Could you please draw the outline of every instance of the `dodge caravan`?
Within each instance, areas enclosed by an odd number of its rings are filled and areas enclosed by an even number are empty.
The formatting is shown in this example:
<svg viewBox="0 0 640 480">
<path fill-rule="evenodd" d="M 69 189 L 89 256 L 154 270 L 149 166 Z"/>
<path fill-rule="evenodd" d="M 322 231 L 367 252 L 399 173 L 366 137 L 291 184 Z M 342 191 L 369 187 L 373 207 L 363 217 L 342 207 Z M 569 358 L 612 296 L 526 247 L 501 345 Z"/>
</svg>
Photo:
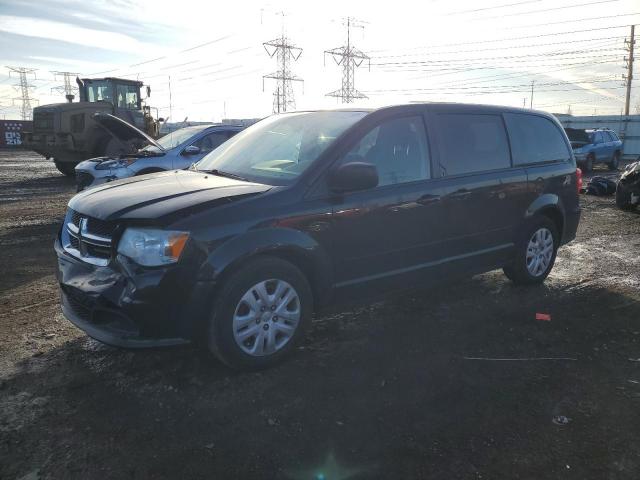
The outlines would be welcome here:
<svg viewBox="0 0 640 480">
<path fill-rule="evenodd" d="M 211 152 L 189 170 L 178 170 L 118 180 L 80 193 L 73 197 L 55 244 L 63 312 L 68 319 L 95 339 L 115 346 L 140 347 L 202 342 L 221 360 L 232 367 L 257 368 L 273 364 L 295 348 L 308 328 L 313 312 L 339 302 L 422 284 L 428 285 L 499 268 L 516 284 L 542 283 L 552 269 L 558 248 L 575 237 L 580 215 L 578 196 L 581 180 L 567 135 L 554 117 L 542 112 L 505 107 L 453 104 L 411 104 L 372 110 L 363 109 L 298 112 L 272 116 L 252 125 Z"/>
</svg>

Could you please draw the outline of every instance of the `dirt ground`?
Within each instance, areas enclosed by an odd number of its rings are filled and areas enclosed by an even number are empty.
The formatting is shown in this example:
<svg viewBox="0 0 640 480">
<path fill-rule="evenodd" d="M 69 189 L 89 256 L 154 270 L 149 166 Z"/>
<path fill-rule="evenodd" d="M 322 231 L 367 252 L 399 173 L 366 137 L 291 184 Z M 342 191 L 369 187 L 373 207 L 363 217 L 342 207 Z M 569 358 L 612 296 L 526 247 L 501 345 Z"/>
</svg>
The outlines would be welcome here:
<svg viewBox="0 0 640 480">
<path fill-rule="evenodd" d="M 434 290 L 415 292 L 335 315 L 316 318 L 308 341 L 285 364 L 261 373 L 235 373 L 218 364 L 210 355 L 193 347 L 132 351 L 107 347 L 89 339 L 64 319 L 59 308 L 52 240 L 75 186 L 46 161 L 26 152 L 0 152 L 0 479 L 114 479 L 133 478 L 282 479 L 638 479 L 640 471 L 640 214 L 616 210 L 613 198 L 582 197 L 583 215 L 577 240 L 560 251 L 554 271 L 543 287 L 516 288 L 498 271 Z M 535 321 L 536 312 L 549 313 L 552 321 Z"/>
</svg>

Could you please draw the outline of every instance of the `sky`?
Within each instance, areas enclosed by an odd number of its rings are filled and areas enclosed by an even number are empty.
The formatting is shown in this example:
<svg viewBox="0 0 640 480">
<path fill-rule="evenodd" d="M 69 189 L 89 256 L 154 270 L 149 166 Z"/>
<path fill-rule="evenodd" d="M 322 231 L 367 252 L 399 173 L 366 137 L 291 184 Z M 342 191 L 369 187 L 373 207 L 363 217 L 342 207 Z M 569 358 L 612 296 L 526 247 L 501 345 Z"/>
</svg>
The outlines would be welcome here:
<svg viewBox="0 0 640 480">
<path fill-rule="evenodd" d="M 147 0 L 0 0 L 0 118 L 20 118 L 19 94 L 12 85 L 18 80 L 5 66 L 16 66 L 37 69 L 29 77 L 35 106 L 64 101 L 64 96 L 52 89 L 63 82 L 53 71 L 67 71 L 94 78 L 109 76 L 138 79 L 151 86 L 151 96 L 145 101 L 170 121 L 219 121 L 223 118 L 259 118 L 272 113 L 274 82 L 262 77 L 278 70 L 277 60 L 269 56 L 262 44 L 284 35 L 303 52 L 297 60 L 290 59 L 292 73 L 305 81 L 293 83 L 296 109 L 341 107 L 339 100 L 325 94 L 340 88 L 343 68 L 326 51 L 346 44 L 347 30 L 346 17 L 354 18 L 350 44 L 370 57 L 355 72 L 355 87 L 369 98 L 356 101 L 353 105 L 370 107 L 424 101 L 445 101 L 522 106 L 575 115 L 620 114 L 624 104 L 625 42 L 632 23 L 640 23 L 639 0 L 514 0 L 466 1 L 437 0 L 380 2 L 327 0 L 323 2 L 267 1 L 218 2 Z M 632 113 L 640 107 L 640 89 L 632 90 Z"/>
</svg>

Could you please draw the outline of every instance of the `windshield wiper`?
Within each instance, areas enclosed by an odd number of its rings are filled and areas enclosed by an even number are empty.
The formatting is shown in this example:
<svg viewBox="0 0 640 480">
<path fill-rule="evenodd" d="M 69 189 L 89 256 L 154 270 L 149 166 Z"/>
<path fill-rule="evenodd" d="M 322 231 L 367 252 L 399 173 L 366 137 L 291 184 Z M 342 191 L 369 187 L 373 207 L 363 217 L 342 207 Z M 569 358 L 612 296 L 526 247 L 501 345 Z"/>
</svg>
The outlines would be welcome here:
<svg viewBox="0 0 640 480">
<path fill-rule="evenodd" d="M 199 171 L 212 174 L 218 176 L 230 178 L 245 181 L 249 181 L 248 179 L 239 175 L 215 169 L 210 169 L 212 170 L 197 170 Z"/>
</svg>

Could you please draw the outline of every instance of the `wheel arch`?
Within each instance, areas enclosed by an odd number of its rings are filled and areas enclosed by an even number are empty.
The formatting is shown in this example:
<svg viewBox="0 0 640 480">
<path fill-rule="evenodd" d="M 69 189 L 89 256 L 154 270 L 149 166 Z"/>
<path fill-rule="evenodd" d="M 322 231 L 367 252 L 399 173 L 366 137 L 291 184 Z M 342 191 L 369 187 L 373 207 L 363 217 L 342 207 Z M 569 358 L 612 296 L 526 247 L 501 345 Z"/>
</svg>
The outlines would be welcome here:
<svg viewBox="0 0 640 480">
<path fill-rule="evenodd" d="M 302 232 L 294 230 L 276 228 L 249 232 L 241 236 L 232 238 L 216 249 L 209 255 L 201 271 L 200 277 L 207 277 L 214 281 L 216 291 L 230 275 L 256 258 L 266 256 L 277 258 L 289 262 L 298 268 L 305 276 L 311 288 L 315 308 L 329 297 L 332 276 L 331 263 L 328 255 L 323 248 L 312 238 Z"/>
<path fill-rule="evenodd" d="M 565 222 L 565 214 L 559 197 L 554 194 L 544 194 L 536 199 L 528 208 L 525 215 L 525 221 L 536 216 L 545 216 L 555 223 L 558 232 L 560 242 L 563 237 Z"/>
</svg>

